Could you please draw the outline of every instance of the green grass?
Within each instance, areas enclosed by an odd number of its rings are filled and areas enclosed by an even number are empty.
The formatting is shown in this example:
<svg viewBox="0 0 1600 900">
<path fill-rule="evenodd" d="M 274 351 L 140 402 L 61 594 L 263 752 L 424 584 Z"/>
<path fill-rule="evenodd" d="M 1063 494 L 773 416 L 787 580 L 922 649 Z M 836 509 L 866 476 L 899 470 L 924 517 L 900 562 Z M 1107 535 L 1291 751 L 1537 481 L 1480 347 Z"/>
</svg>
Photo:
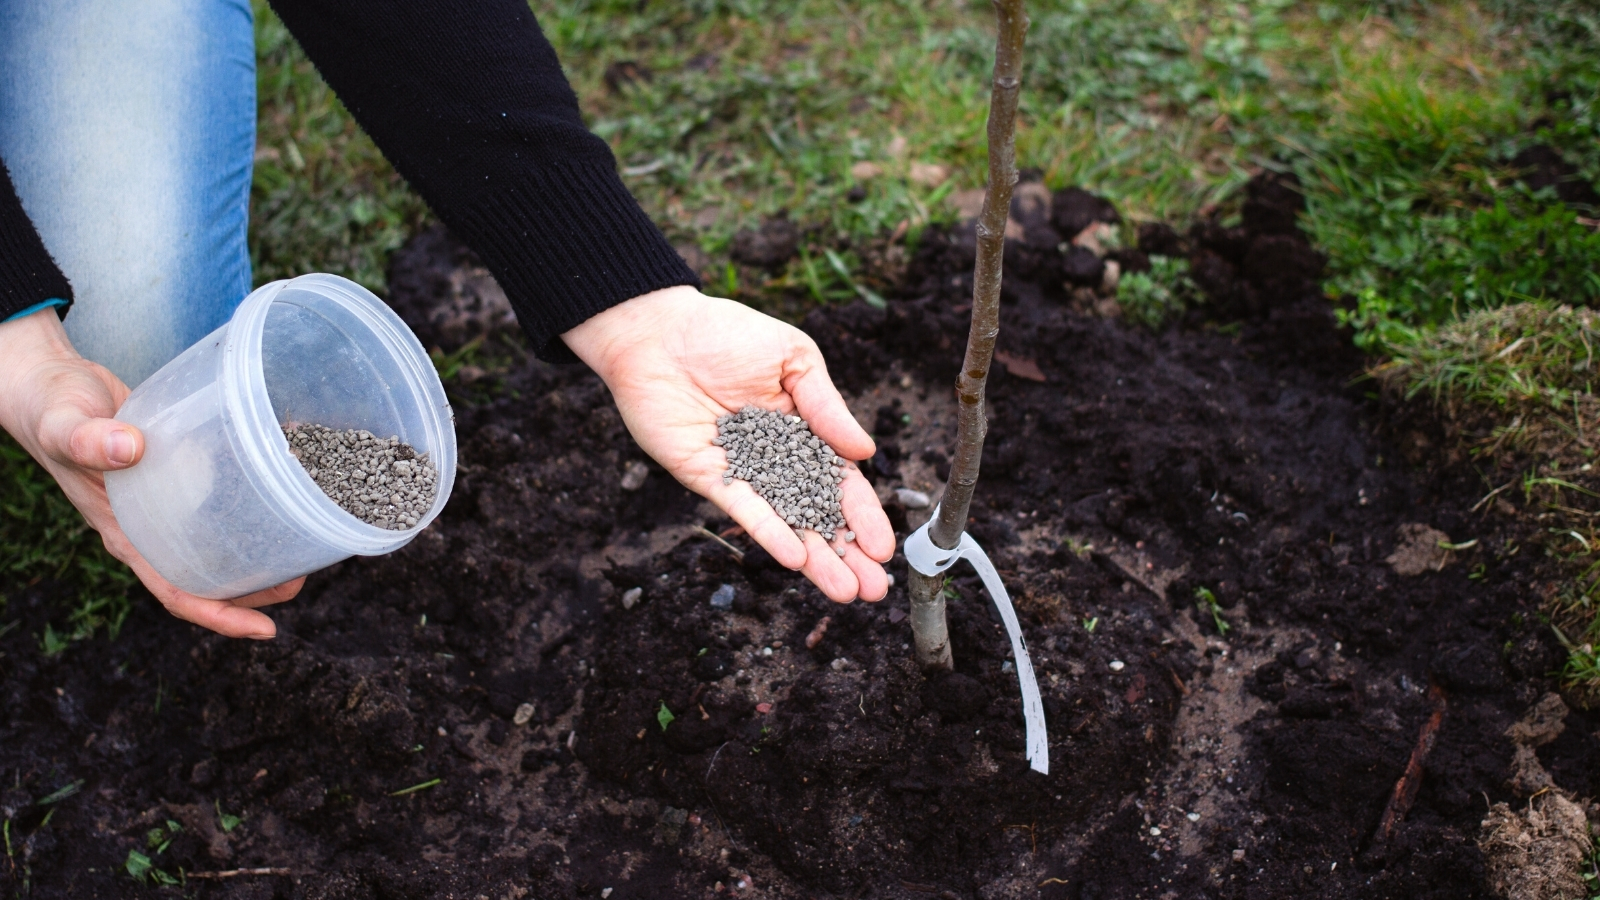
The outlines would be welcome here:
<svg viewBox="0 0 1600 900">
<path fill-rule="evenodd" d="M 1438 399 L 1492 407 L 1519 413 L 1540 413 L 1558 417 L 1562 428 L 1574 427 L 1573 405 L 1589 402 L 1600 374 L 1600 315 L 1593 310 L 1531 302 L 1475 313 L 1426 333 L 1397 348 L 1386 372 L 1401 376 L 1408 398 L 1427 393 Z"/>
<path fill-rule="evenodd" d="M 905 220 L 914 226 L 948 217 L 937 186 L 907 179 L 911 163 L 943 165 L 961 188 L 981 185 L 984 168 L 984 131 L 993 40 L 988 4 L 845 3 L 829 0 L 662 3 L 578 2 L 535 2 L 596 131 L 612 142 L 634 192 L 675 238 L 697 241 L 715 254 L 736 230 L 782 210 L 811 228 L 820 242 L 880 235 Z M 1088 183 L 1113 193 L 1143 216 L 1184 215 L 1225 194 L 1243 180 L 1245 163 L 1210 126 L 1225 111 L 1274 107 L 1263 48 L 1281 40 L 1281 3 L 1253 2 L 1239 5 L 1249 16 L 1220 29 L 1209 5 L 1125 0 L 1097 3 L 1034 4 L 1018 148 L 1022 165 L 1041 169 L 1050 184 Z M 878 164 L 883 174 L 860 183 L 850 172 L 860 161 Z M 605 80 L 625 65 L 639 78 Z M 867 196 L 852 203 L 848 193 L 859 185 Z M 1240 99 L 1251 88 L 1262 96 Z"/>
<path fill-rule="evenodd" d="M 101 629 L 115 637 L 130 610 L 129 589 L 137 582 L 131 572 L 107 553 L 97 533 L 91 530 L 49 476 L 9 437 L 0 432 L 0 634 L 10 630 L 18 620 L 10 604 L 26 590 L 45 581 L 50 592 L 73 597 L 59 618 L 38 636 L 42 650 L 48 654 L 60 652 L 70 641 L 83 638 Z"/>
<path fill-rule="evenodd" d="M 1549 190 L 1530 192 L 1511 162 L 1517 151 L 1539 143 L 1550 144 L 1592 179 L 1600 172 L 1600 132 L 1594 104 L 1600 99 L 1600 67 L 1594 30 L 1562 26 L 1564 7 L 1536 12 L 1505 4 L 1496 18 L 1473 12 L 1456 13 L 1457 46 L 1431 55 L 1364 56 L 1341 50 L 1336 56 L 1340 88 L 1330 110 L 1330 126 L 1304 137 L 1295 164 L 1308 186 L 1307 230 L 1330 257 L 1329 292 L 1355 300 L 1345 317 L 1366 349 L 1385 352 L 1414 339 L 1413 331 L 1451 322 L 1470 312 L 1533 299 L 1585 306 L 1600 300 L 1600 235 L 1580 218 L 1598 211 L 1568 209 Z"/>
</svg>

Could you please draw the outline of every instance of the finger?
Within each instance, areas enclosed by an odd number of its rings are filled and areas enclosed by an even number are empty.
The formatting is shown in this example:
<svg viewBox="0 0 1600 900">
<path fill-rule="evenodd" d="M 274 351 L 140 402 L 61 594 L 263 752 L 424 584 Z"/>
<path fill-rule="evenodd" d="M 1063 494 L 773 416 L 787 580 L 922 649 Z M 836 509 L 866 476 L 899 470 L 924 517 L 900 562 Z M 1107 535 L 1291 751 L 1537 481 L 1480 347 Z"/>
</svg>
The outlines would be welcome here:
<svg viewBox="0 0 1600 900">
<path fill-rule="evenodd" d="M 795 403 L 799 415 L 806 420 L 813 434 L 829 444 L 837 453 L 849 459 L 860 460 L 872 457 L 876 451 L 873 440 L 851 414 L 841 395 L 833 384 L 819 352 L 813 350 L 815 362 L 791 384 L 786 386 Z"/>
<path fill-rule="evenodd" d="M 819 534 L 807 530 L 804 540 L 808 559 L 800 571 L 810 580 L 830 599 L 839 603 L 851 603 L 859 594 L 859 584 L 856 575 L 834 549 L 825 542 Z"/>
<path fill-rule="evenodd" d="M 172 615 L 225 636 L 235 638 L 270 639 L 276 636 L 276 624 L 264 614 L 236 605 L 229 601 L 204 599 L 182 591 L 154 570 L 146 560 L 135 552 L 123 559 L 141 581 Z M 126 538 L 118 532 L 119 543 L 126 543 Z M 110 550 L 113 543 L 108 537 L 107 545 Z"/>
<path fill-rule="evenodd" d="M 886 597 L 889 587 L 887 574 L 879 562 L 870 558 L 854 543 L 841 545 L 846 549 L 842 560 L 855 576 L 858 584 L 858 595 L 863 601 L 876 602 Z"/>
<path fill-rule="evenodd" d="M 177 617 L 222 635 L 233 638 L 270 639 L 276 636 L 276 624 L 264 614 L 227 601 L 203 599 L 174 588 L 170 594 L 157 596 L 168 611 Z"/>
<path fill-rule="evenodd" d="M 859 471 L 851 468 L 841 486 L 843 493 L 841 505 L 848 528 L 856 533 L 855 543 L 865 555 L 880 563 L 888 562 L 893 556 L 896 542 L 894 532 L 873 488 Z"/>
<path fill-rule="evenodd" d="M 807 560 L 807 549 L 793 529 L 783 521 L 766 501 L 759 497 L 747 482 L 737 481 L 730 485 L 719 485 L 706 495 L 739 525 L 781 565 L 792 570 L 800 570 Z"/>
<path fill-rule="evenodd" d="M 70 406 L 57 406 L 45 415 L 40 423 L 42 449 L 56 460 L 98 471 L 122 469 L 137 463 L 144 453 L 144 439 L 137 428 L 113 419 L 91 417 Z"/>
<path fill-rule="evenodd" d="M 228 601 L 237 606 L 253 609 L 285 602 L 295 597 L 301 590 L 305 582 L 305 577 L 301 577 L 291 581 L 242 597 Z"/>
</svg>

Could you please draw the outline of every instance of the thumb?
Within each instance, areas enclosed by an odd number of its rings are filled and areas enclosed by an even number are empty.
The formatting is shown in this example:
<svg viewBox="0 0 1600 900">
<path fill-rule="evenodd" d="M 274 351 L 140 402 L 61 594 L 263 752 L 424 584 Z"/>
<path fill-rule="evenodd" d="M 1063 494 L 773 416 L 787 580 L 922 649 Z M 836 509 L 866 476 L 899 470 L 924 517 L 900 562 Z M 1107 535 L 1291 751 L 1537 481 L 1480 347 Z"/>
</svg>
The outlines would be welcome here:
<svg viewBox="0 0 1600 900">
<path fill-rule="evenodd" d="M 60 462 L 68 462 L 84 468 L 100 471 L 123 469 L 137 463 L 143 456 L 145 439 L 136 427 L 114 419 L 92 417 L 70 407 L 57 407 L 41 421 L 40 441 L 45 452 Z"/>
</svg>

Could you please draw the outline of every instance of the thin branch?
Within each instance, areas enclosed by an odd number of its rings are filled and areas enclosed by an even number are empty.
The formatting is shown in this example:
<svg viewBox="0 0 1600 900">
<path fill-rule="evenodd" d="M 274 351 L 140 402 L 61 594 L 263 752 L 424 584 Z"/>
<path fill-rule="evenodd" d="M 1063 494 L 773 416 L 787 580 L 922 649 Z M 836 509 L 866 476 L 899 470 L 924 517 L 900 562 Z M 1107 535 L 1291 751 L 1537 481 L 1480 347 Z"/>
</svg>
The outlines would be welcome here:
<svg viewBox="0 0 1600 900">
<path fill-rule="evenodd" d="M 700 525 L 695 525 L 694 530 L 701 536 L 709 539 L 719 544 L 731 553 L 737 562 L 742 563 L 745 556 L 744 552 L 719 535 Z"/>
<path fill-rule="evenodd" d="M 976 226 L 977 242 L 971 323 L 962 370 L 956 385 L 959 405 L 956 447 L 949 479 L 936 518 L 928 533 L 935 546 L 954 550 L 963 533 L 978 475 L 987 427 L 985 393 L 999 329 L 1000 294 L 1005 228 L 1016 178 L 1014 134 L 1022 67 L 1022 53 L 1028 22 L 1021 0 L 993 0 L 997 18 L 996 56 L 987 129 L 989 170 L 984 204 Z M 911 622 L 918 663 L 926 670 L 952 670 L 942 578 L 910 572 Z"/>
<path fill-rule="evenodd" d="M 1415 800 L 1421 785 L 1426 759 L 1433 750 L 1447 710 L 1447 699 L 1443 690 L 1436 684 L 1430 686 L 1428 696 L 1432 709 L 1429 717 L 1420 729 L 1418 738 L 1405 768 L 1395 785 L 1372 841 L 1374 846 L 1381 847 L 1392 841 Z"/>
<path fill-rule="evenodd" d="M 248 868 L 214 871 L 189 872 L 184 874 L 185 879 L 214 880 L 251 876 L 292 876 L 292 870 L 288 868 Z"/>
<path fill-rule="evenodd" d="M 974 279 L 972 317 L 963 367 L 957 383 L 959 406 L 956 454 L 938 518 L 929 535 L 938 547 L 953 550 L 963 532 L 977 479 L 986 432 L 986 386 L 998 333 L 1005 226 L 1017 177 L 1015 161 L 1015 121 L 1019 98 L 1023 44 L 1028 23 L 1021 0 L 995 0 L 998 28 L 991 105 L 988 120 L 989 162 L 988 187 L 977 227 L 977 249 Z"/>
</svg>

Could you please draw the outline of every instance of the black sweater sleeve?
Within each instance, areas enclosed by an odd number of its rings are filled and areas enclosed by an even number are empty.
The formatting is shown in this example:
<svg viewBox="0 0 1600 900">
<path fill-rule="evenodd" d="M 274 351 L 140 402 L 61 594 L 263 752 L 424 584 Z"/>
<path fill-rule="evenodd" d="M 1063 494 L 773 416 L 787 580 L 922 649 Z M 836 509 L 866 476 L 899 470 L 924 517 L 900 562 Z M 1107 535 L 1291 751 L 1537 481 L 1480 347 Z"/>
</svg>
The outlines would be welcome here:
<svg viewBox="0 0 1600 900">
<path fill-rule="evenodd" d="M 272 0 L 272 5 L 332 87 L 391 162 L 457 235 L 478 253 L 503 286 L 540 357 L 571 360 L 558 335 L 612 305 L 653 290 L 699 282 L 622 184 L 608 145 L 584 127 L 573 92 L 525 0 Z"/>
<path fill-rule="evenodd" d="M 23 208 L 4 163 L 0 160 L 0 321 L 39 303 L 53 299 L 71 302 L 72 294 L 69 283 L 44 246 L 33 224 Z M 64 315 L 67 306 L 58 306 L 57 313 Z"/>
</svg>

